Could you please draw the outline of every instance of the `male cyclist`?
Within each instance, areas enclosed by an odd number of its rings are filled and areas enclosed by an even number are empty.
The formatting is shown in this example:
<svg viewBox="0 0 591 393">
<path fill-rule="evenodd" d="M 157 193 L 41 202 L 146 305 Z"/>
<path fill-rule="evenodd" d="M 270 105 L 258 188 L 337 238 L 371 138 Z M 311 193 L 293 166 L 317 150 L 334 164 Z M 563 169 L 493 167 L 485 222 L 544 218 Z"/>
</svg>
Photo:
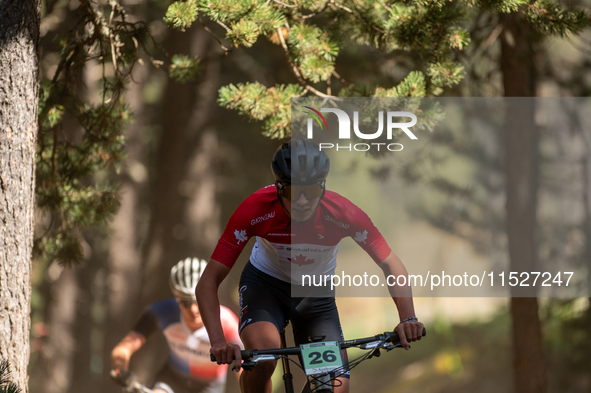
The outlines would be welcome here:
<svg viewBox="0 0 591 393">
<path fill-rule="evenodd" d="M 385 275 L 407 275 L 406 269 L 366 214 L 350 201 L 334 192 L 325 190 L 325 182 L 330 166 L 329 158 L 315 143 L 302 139 L 294 139 L 281 145 L 274 154 L 271 166 L 276 182 L 250 195 L 237 209 L 231 218 L 196 289 L 196 294 L 203 319 L 211 340 L 211 351 L 220 364 L 240 364 L 240 348 L 225 339 L 220 321 L 218 291 L 219 285 L 227 275 L 250 237 L 257 236 L 249 261 L 242 273 L 239 289 L 240 303 L 240 335 L 247 349 L 267 349 L 280 347 L 280 332 L 291 320 L 296 345 L 306 343 L 311 336 L 323 336 L 330 341 L 342 341 L 342 332 L 334 297 L 291 297 L 291 285 L 300 285 L 298 272 L 305 270 L 321 276 L 335 274 L 337 248 L 342 238 L 351 236 L 382 269 Z M 410 286 L 390 288 L 401 322 L 396 327 L 403 347 L 409 349 L 409 342 L 420 340 L 423 327 L 415 315 Z M 244 393 L 272 392 L 271 378 L 276 362 L 263 362 L 251 371 L 244 371 L 239 382 Z M 339 379 L 340 385 L 334 392 L 348 392 L 349 383 L 348 374 Z"/>
<path fill-rule="evenodd" d="M 133 328 L 112 351 L 111 356 L 112 369 L 124 380 L 130 373 L 127 372 L 131 356 L 144 345 L 148 336 L 158 329 L 163 332 L 169 347 L 169 361 L 156 376 L 153 389 L 155 393 L 223 393 L 225 388 L 227 365 L 218 366 L 210 361 L 210 340 L 204 327 L 200 312 L 195 299 L 195 288 L 207 264 L 205 260 L 187 258 L 179 262 L 170 271 L 170 286 L 175 298 L 154 303 L 145 312 Z M 227 342 L 240 347 L 241 343 L 238 336 L 238 319 L 234 313 L 225 307 L 219 306 L 218 310 L 221 320 L 222 334 Z"/>
</svg>

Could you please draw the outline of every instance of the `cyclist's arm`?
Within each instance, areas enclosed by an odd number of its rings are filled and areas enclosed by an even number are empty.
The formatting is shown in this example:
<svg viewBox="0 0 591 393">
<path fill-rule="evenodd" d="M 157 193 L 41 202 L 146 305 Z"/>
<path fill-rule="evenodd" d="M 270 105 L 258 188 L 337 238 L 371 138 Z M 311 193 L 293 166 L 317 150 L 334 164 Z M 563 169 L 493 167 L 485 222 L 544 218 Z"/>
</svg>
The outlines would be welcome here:
<svg viewBox="0 0 591 393">
<path fill-rule="evenodd" d="M 130 358 L 137 351 L 145 344 L 146 340 L 145 336 L 138 332 L 132 330 L 115 346 L 111 353 L 111 368 L 128 371 Z"/>
<path fill-rule="evenodd" d="M 211 353 L 216 357 L 218 364 L 230 364 L 234 361 L 235 368 L 238 372 L 241 364 L 240 347 L 236 344 L 228 343 L 223 332 L 220 315 L 220 304 L 218 294 L 218 290 L 221 283 L 228 274 L 231 268 L 211 258 L 199 281 L 195 291 L 199 309 L 211 343 Z"/>
<path fill-rule="evenodd" d="M 221 307 L 221 320 L 225 338 L 228 343 L 237 344 L 243 351 L 244 346 L 240 338 L 239 333 L 239 319 L 232 311 L 225 307 Z M 238 370 L 240 371 L 234 373 L 239 382 L 239 379 L 243 369 Z"/>
<path fill-rule="evenodd" d="M 411 317 L 415 317 L 414 305 L 412 295 L 412 290 L 409 283 L 407 270 L 399 258 L 392 252 L 385 260 L 378 264 L 383 271 L 386 278 L 390 275 L 397 277 L 401 275 L 407 277 L 404 281 L 408 285 L 402 286 L 389 286 L 388 289 L 397 307 L 399 315 L 401 321 Z M 419 322 L 405 322 L 400 324 L 394 329 L 398 332 L 402 346 L 406 349 L 410 349 L 409 342 L 420 340 L 422 336 L 423 324 Z"/>
</svg>

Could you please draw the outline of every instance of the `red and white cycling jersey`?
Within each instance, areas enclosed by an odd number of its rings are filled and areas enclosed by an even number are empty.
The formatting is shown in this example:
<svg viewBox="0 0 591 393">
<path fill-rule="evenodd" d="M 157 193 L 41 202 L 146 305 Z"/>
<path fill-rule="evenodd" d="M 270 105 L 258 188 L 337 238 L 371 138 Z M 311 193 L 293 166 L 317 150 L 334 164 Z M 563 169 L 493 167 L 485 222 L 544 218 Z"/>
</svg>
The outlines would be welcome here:
<svg viewBox="0 0 591 393">
<path fill-rule="evenodd" d="M 367 252 L 376 263 L 381 263 L 392 251 L 383 237 L 367 215 L 358 207 L 347 199 L 334 192 L 327 191 L 316 209 L 315 216 L 302 224 L 291 220 L 278 198 L 275 186 L 270 185 L 252 194 L 236 209 L 214 251 L 211 258 L 231 268 L 249 239 L 256 235 L 256 240 L 250 259 L 251 263 L 260 270 L 280 280 L 299 285 L 302 275 L 319 275 L 334 274 L 336 266 L 336 255 L 340 241 L 346 237 L 351 237 Z"/>
</svg>

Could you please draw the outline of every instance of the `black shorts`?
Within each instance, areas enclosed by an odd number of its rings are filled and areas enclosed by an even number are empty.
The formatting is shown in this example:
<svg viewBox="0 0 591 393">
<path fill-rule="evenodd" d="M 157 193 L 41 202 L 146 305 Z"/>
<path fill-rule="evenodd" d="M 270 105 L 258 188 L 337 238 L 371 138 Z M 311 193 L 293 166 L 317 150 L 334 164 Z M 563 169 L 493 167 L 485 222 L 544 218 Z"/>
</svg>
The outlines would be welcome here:
<svg viewBox="0 0 591 393">
<path fill-rule="evenodd" d="M 295 343 L 297 345 L 308 343 L 310 337 L 326 336 L 323 341 L 340 341 L 344 340 L 338 312 L 334 297 L 291 297 L 291 284 L 273 277 L 257 269 L 248 261 L 242 273 L 239 288 L 240 316 L 240 333 L 244 327 L 254 322 L 265 321 L 273 323 L 280 333 L 287 325 L 291 321 Z M 347 361 L 346 353 L 343 349 L 343 359 Z M 349 373 L 347 368 L 347 378 Z"/>
</svg>

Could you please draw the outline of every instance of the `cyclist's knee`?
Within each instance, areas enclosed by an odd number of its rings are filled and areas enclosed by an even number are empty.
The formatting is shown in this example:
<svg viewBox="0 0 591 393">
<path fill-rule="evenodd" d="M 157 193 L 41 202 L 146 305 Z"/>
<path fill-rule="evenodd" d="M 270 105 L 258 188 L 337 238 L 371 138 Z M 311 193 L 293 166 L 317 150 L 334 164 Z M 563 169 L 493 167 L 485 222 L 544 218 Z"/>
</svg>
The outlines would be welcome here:
<svg viewBox="0 0 591 393">
<path fill-rule="evenodd" d="M 253 369 L 249 371 L 245 370 L 242 374 L 247 380 L 251 378 L 259 379 L 264 380 L 271 378 L 277 365 L 277 361 L 265 361 L 263 362 L 259 362 Z"/>
<path fill-rule="evenodd" d="M 348 393 L 349 391 L 349 379 L 347 378 L 339 378 L 338 383 L 336 383 L 334 389 L 333 389 L 335 393 Z"/>
<path fill-rule="evenodd" d="M 245 370 L 241 375 L 240 380 L 240 386 L 243 393 L 272 393 L 272 377 L 277 361 L 273 361 L 265 362 L 267 361 L 258 363 L 256 367 L 249 371 Z"/>
<path fill-rule="evenodd" d="M 271 349 L 280 347 L 281 342 L 279 333 L 276 326 L 273 323 L 265 321 L 259 321 L 246 326 L 241 333 L 241 339 L 247 349 Z"/>
</svg>

